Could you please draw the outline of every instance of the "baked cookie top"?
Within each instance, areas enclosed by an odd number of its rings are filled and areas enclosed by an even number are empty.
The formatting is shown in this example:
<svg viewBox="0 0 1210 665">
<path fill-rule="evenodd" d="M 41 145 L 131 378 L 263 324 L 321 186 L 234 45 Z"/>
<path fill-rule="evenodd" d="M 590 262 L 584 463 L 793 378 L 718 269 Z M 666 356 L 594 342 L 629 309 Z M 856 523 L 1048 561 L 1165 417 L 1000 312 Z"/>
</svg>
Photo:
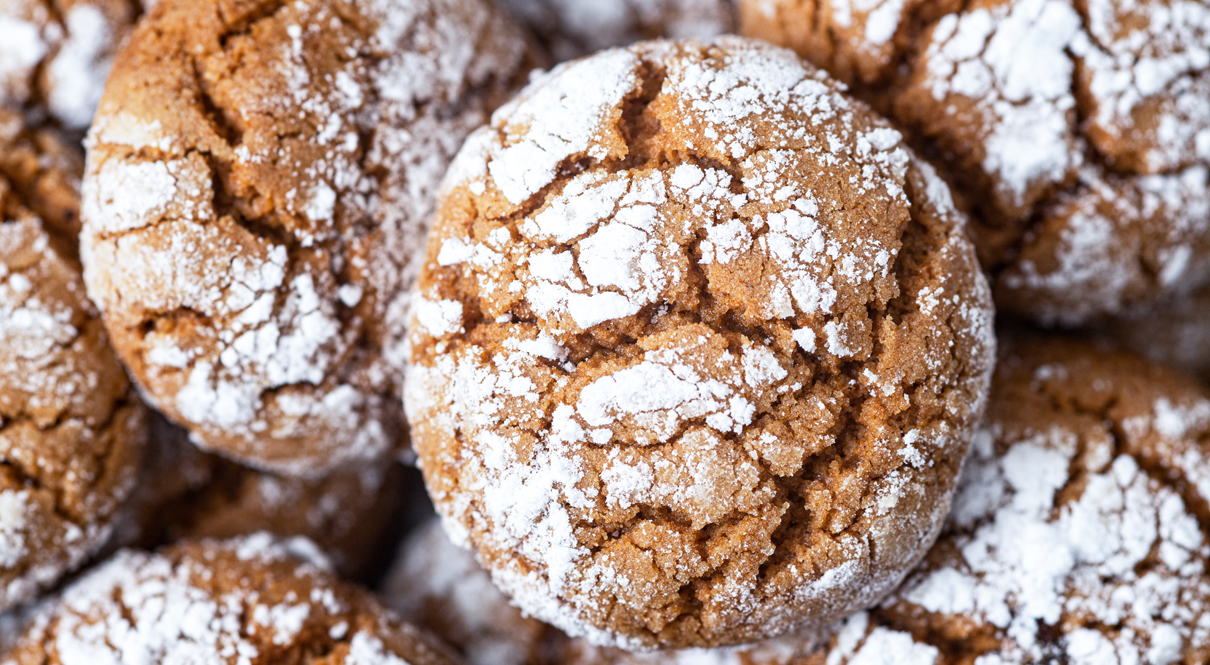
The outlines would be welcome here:
<svg viewBox="0 0 1210 665">
<path fill-rule="evenodd" d="M 500 4 L 530 28 L 559 61 L 585 56 L 605 48 L 628 45 L 639 40 L 663 37 L 677 39 L 696 37 L 703 38 L 733 32 L 735 7 L 732 0 L 597 0 L 590 2 L 575 0 L 501 0 Z"/>
<path fill-rule="evenodd" d="M 90 124 L 118 48 L 141 12 L 140 4 L 134 0 L 0 0 L 0 33 L 5 37 L 0 42 L 0 104 L 22 108 L 36 115 L 48 114 L 65 129 L 84 130 Z"/>
<path fill-rule="evenodd" d="M 900 135 L 788 51 L 726 36 L 712 42 L 653 42 L 610 51 L 558 68 L 535 82 L 469 139 L 448 173 L 415 302 L 405 400 L 427 487 L 457 541 L 470 540 L 495 579 L 525 611 L 575 635 L 626 646 L 710 646 L 758 639 L 834 620 L 882 597 L 923 554 L 943 519 L 972 426 L 984 402 L 993 354 L 990 299 L 947 187 L 901 143 Z"/>
<path fill-rule="evenodd" d="M 998 307 L 1048 323 L 1077 324 L 1183 294 L 1210 278 L 1210 6 L 1199 0 L 1116 2 L 1112 0 L 979 0 L 968 4 L 911 0 L 811 2 L 788 0 L 744 0 L 741 4 L 743 31 L 787 45 L 855 86 L 855 90 L 909 130 L 911 141 L 944 165 L 958 192 L 973 204 L 975 237 L 984 265 L 992 272 Z"/>
<path fill-rule="evenodd" d="M 143 451 L 147 413 L 135 397 L 125 373 L 111 349 L 96 311 L 86 299 L 78 265 L 63 249 L 73 245 L 75 239 L 52 235 L 32 206 L 79 196 L 75 190 L 54 191 L 48 183 L 71 183 L 77 174 L 25 178 L 18 167 L 10 180 L 9 170 L 41 155 L 36 135 L 17 129 L 21 119 L 7 111 L 0 111 L 0 252 L 0 566 L 0 610 L 27 599 L 81 563 L 102 545 L 121 503 L 130 492 Z M 50 171 L 56 162 L 51 154 L 43 165 Z"/>
<path fill-rule="evenodd" d="M 338 580 L 327 572 L 313 545 L 303 539 L 276 541 L 264 533 L 231 540 L 183 542 L 154 554 L 125 549 L 65 589 L 38 614 L 3 662 L 22 665 L 85 665 L 93 663 L 183 662 L 241 665 L 273 665 L 304 662 L 328 665 L 450 665 L 456 662 L 446 648 L 381 606 L 369 593 Z"/>
<path fill-rule="evenodd" d="M 483 0 L 343 1 L 301 2 L 164 0 L 143 18 L 114 68 L 89 139 L 89 161 L 84 184 L 82 252 L 90 295 L 101 309 L 115 346 L 148 396 L 171 419 L 186 426 L 201 445 L 255 465 L 293 475 L 314 474 L 378 456 L 404 444 L 398 389 L 407 297 L 440 176 L 465 135 L 482 121 L 529 65 L 527 44 L 514 25 Z"/>
</svg>

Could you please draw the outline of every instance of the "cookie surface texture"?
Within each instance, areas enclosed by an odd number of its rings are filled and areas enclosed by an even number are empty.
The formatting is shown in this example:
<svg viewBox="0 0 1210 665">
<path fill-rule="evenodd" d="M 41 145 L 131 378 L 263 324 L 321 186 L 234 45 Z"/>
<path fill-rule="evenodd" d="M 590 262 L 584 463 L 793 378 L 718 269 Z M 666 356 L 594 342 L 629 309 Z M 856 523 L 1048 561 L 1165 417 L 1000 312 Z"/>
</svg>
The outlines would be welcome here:
<svg viewBox="0 0 1210 665">
<path fill-rule="evenodd" d="M 538 80 L 469 139 L 447 176 L 414 311 L 406 403 L 427 486 L 455 541 L 470 540 L 497 582 L 531 615 L 599 644 L 679 647 L 724 645 L 827 624 L 888 592 L 924 552 L 940 526 L 972 426 L 984 402 L 993 353 L 989 294 L 946 187 L 902 145 L 900 135 L 786 50 L 726 36 L 713 42 L 649 42 L 562 66 Z"/>
<path fill-rule="evenodd" d="M 973 205 L 975 237 L 982 261 L 992 275 L 997 307 L 1048 324 L 1077 325 L 1109 315 L 1144 310 L 1157 302 L 1185 294 L 1210 278 L 1210 6 L 1200 0 L 1120 2 L 1109 0 L 982 0 L 968 4 L 911 0 L 817 2 L 792 0 L 745 0 L 741 12 L 744 33 L 786 45 L 846 81 L 909 132 L 912 143 L 943 164 L 958 193 Z"/>
<path fill-rule="evenodd" d="M 527 61 L 527 44 L 510 22 L 481 0 L 284 3 L 262 1 L 199 3 L 182 0 L 160 2 L 147 14 L 116 64 L 92 130 L 84 189 L 82 249 L 87 284 L 124 362 L 161 411 L 187 428 L 204 447 L 264 468 L 295 475 L 314 474 L 384 454 L 402 444 L 399 369 L 408 293 L 438 180 L 465 135 L 483 121 Z"/>
<path fill-rule="evenodd" d="M 696 37 L 703 38 L 733 32 L 735 7 L 732 0 L 597 0 L 590 2 L 575 0 L 503 0 L 500 4 L 527 26 L 559 61 L 584 56 L 605 48 L 628 45 L 640 40 L 663 37 L 677 39 Z"/>
<path fill-rule="evenodd" d="M 967 461 L 946 529 L 924 562 L 882 606 L 840 632 L 834 640 L 828 663 L 864 662 L 853 658 L 870 639 L 914 656 L 896 662 L 1025 664 L 1057 662 L 1201 663 L 1210 657 L 1210 550 L 1205 511 L 1208 483 L 1206 438 L 1210 428 L 1210 391 L 1197 382 L 1141 358 L 1079 342 L 1029 336 L 1009 341 L 997 370 L 987 416 Z"/>
<path fill-rule="evenodd" d="M 315 547 L 304 540 L 276 541 L 264 533 L 226 541 L 186 541 L 152 554 L 125 549 L 65 589 L 34 619 L 3 662 L 22 665 L 84 665 L 90 663 L 190 662 L 238 665 L 275 665 L 305 661 L 325 665 L 451 665 L 456 662 L 437 641 L 398 618 L 361 589 L 338 580 L 324 568 L 322 559 L 311 559 Z"/>
<path fill-rule="evenodd" d="M 0 140 L 0 462 L 0 610 L 32 597 L 38 590 L 50 585 L 102 547 L 120 506 L 132 489 L 146 437 L 146 410 L 136 398 L 127 377 L 111 348 L 97 312 L 86 299 L 79 266 L 69 255 L 75 239 L 53 236 L 34 206 L 78 197 L 77 189 L 55 190 L 48 183 L 70 183 L 78 174 L 25 178 L 22 168 L 10 179 L 10 168 L 41 157 L 36 134 L 12 130 L 21 120 L 5 111 L 0 113 L 0 126 L 6 128 Z M 54 165 L 50 156 L 42 164 Z"/>
</svg>

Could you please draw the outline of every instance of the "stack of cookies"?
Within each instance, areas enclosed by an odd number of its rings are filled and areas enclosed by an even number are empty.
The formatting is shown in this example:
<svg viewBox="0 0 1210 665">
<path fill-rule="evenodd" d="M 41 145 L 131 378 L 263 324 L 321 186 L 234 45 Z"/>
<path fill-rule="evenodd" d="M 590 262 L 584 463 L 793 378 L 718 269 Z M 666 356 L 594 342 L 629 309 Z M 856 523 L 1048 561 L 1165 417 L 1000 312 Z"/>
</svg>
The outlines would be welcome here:
<svg viewBox="0 0 1210 665">
<path fill-rule="evenodd" d="M 129 0 L 0 0 L 0 662 L 30 665 L 109 663 L 587 665 L 666 663 L 748 665 L 1210 663 L 1210 202 L 1210 5 L 1204 0 L 830 0 Z"/>
</svg>

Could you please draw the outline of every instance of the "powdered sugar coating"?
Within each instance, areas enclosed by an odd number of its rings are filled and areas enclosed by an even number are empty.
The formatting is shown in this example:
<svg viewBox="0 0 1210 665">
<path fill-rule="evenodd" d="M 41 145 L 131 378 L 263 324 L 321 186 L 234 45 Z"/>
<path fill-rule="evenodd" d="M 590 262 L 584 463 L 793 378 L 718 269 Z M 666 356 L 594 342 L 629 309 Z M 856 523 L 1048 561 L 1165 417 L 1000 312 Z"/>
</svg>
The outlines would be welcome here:
<svg viewBox="0 0 1210 665">
<path fill-rule="evenodd" d="M 606 48 L 628 45 L 640 40 L 661 37 L 680 39 L 693 37 L 706 38 L 731 32 L 734 22 L 732 0 L 598 0 L 591 2 L 572 0 L 504 0 L 501 4 L 536 34 L 560 61 L 587 55 Z"/>
<path fill-rule="evenodd" d="M 411 258 L 421 245 L 437 183 L 460 141 L 488 112 L 526 63 L 528 45 L 515 28 L 482 0 L 422 0 L 356 4 L 333 2 L 262 4 L 232 16 L 216 10 L 197 16 L 193 2 L 161 3 L 143 24 L 116 70 L 92 133 L 89 168 L 85 179 L 83 256 L 90 293 L 102 310 L 119 351 L 147 393 L 166 414 L 188 427 L 199 445 L 287 474 L 313 474 L 390 452 L 401 444 L 398 386 L 408 289 L 417 269 Z M 178 99 L 195 100 L 178 113 Z"/>
<path fill-rule="evenodd" d="M 983 264 L 993 274 L 998 306 L 1048 324 L 1079 325 L 1101 317 L 1144 309 L 1154 302 L 1179 297 L 1210 277 L 1210 69 L 1210 7 L 1198 0 L 1090 0 L 983 0 L 972 3 L 881 2 L 791 2 L 752 0 L 743 4 L 745 33 L 792 45 L 803 55 L 849 81 L 942 158 L 952 180 L 976 211 L 973 228 Z M 873 21 L 875 12 L 886 12 L 880 34 L 830 27 Z"/>
<path fill-rule="evenodd" d="M 1094 662 L 1196 663 L 1206 658 L 1210 635 L 1210 581 L 1206 566 L 1210 548 L 1203 525 L 1206 455 L 1201 439 L 1210 428 L 1210 394 L 1195 383 L 1134 358 L 1068 342 L 1028 338 L 1011 347 L 998 372 L 988 419 L 962 477 L 947 530 L 928 558 L 880 612 L 894 626 L 937 635 L 936 645 L 960 641 L 979 663 Z"/>
<path fill-rule="evenodd" d="M 186 542 L 155 554 L 124 550 L 64 590 L 35 617 L 5 662 L 25 665 L 35 663 L 69 665 L 103 663 L 198 662 L 250 665 L 278 662 L 288 653 L 323 654 L 327 662 L 349 665 L 431 665 L 455 662 L 418 630 L 394 617 L 366 594 L 333 578 L 321 560 L 307 559 L 315 547 L 305 540 L 277 541 L 262 533 L 235 540 Z"/>
<path fill-rule="evenodd" d="M 32 597 L 84 562 L 104 544 L 120 506 L 131 491 L 146 436 L 146 411 L 133 395 L 125 374 L 111 350 L 95 311 L 85 297 L 78 267 L 63 253 L 72 243 L 50 236 L 42 222 L 27 206 L 24 190 L 0 174 L 0 463 L 0 610 Z M 0 145 L 7 158 L 19 152 L 6 135 Z"/>
<path fill-rule="evenodd" d="M 89 0 L 60 7 L 47 0 L 4 0 L 0 5 L 0 31 L 5 37 L 0 43 L 0 102 L 12 106 L 38 105 L 69 129 L 84 129 L 90 124 L 118 47 L 131 28 L 139 11 L 136 4 L 122 0 Z"/>
<path fill-rule="evenodd" d="M 900 136 L 787 52 L 724 37 L 716 42 L 651 42 L 562 66 L 533 84 L 470 139 L 449 172 L 420 288 L 413 328 L 405 398 L 428 487 L 455 540 L 472 542 L 500 585 L 526 612 L 595 643 L 634 646 L 713 646 L 825 626 L 860 604 L 873 602 L 913 564 L 940 521 L 972 420 L 980 409 L 993 343 L 986 294 L 944 183 L 901 145 Z M 575 82 L 598 80 L 612 96 L 588 108 Z M 847 423 L 861 421 L 871 437 L 847 438 Z M 910 408 L 909 425 L 883 419 Z M 862 462 L 841 469 L 841 449 Z M 503 184 L 496 174 L 500 158 L 510 164 Z M 946 342 L 924 343 L 923 329 Z"/>
<path fill-rule="evenodd" d="M 479 566 L 469 550 L 453 545 L 436 519 L 423 526 L 403 544 L 382 592 L 386 601 L 419 626 L 430 628 L 449 643 L 458 645 L 468 665 L 653 665 L 660 662 L 675 665 L 788 665 L 811 653 L 826 635 L 792 635 L 747 645 L 709 649 L 685 649 L 647 653 L 593 646 L 581 638 L 572 638 L 536 620 L 524 617 L 492 583 L 489 573 Z"/>
</svg>

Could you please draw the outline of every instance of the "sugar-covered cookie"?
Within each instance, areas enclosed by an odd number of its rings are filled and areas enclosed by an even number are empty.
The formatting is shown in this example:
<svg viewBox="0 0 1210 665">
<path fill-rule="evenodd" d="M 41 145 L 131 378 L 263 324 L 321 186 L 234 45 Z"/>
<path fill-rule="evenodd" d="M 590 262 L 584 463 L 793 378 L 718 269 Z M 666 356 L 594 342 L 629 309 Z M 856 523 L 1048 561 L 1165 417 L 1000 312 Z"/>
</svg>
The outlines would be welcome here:
<svg viewBox="0 0 1210 665">
<path fill-rule="evenodd" d="M 599 644 L 682 647 L 731 644 L 824 625 L 880 599 L 919 560 L 940 527 L 971 430 L 984 402 L 992 362 L 991 299 L 947 187 L 904 146 L 898 133 L 788 51 L 726 36 L 712 42 L 651 42 L 607 52 L 559 68 L 536 81 L 467 141 L 447 176 L 414 309 L 406 399 L 415 444 L 433 501 L 458 541 L 470 540 L 497 582 L 527 613 Z"/>
<path fill-rule="evenodd" d="M 84 184 L 82 254 L 89 293 L 102 311 L 115 347 L 152 402 L 205 447 L 276 472 L 310 476 L 382 455 L 404 444 L 398 384 L 408 290 L 417 269 L 411 258 L 421 246 L 438 181 L 462 140 L 505 96 L 530 65 L 526 41 L 515 26 L 484 0 L 439 0 L 204 3 L 191 0 L 164 0 L 146 14 L 116 63 L 90 135 L 89 162 Z"/>
</svg>

